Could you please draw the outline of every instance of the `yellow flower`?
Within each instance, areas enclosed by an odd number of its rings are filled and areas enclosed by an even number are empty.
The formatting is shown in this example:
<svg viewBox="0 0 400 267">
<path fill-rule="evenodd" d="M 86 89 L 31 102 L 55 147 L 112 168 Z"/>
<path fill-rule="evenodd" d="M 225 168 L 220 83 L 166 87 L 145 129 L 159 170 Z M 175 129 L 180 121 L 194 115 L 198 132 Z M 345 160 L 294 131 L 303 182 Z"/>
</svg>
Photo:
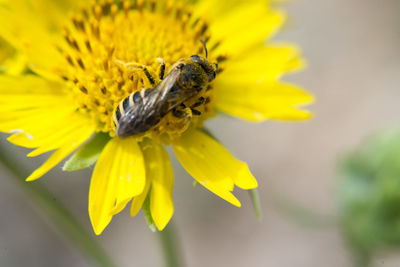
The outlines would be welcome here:
<svg viewBox="0 0 400 267">
<path fill-rule="evenodd" d="M 72 170 L 87 167 L 96 162 L 91 181 L 89 196 L 89 214 L 95 233 L 100 234 L 109 223 L 114 215 L 119 212 L 131 201 L 131 216 L 135 215 L 147 202 L 152 219 L 159 230 L 164 228 L 173 214 L 172 190 L 173 186 L 173 173 L 165 145 L 171 145 L 175 154 L 185 169 L 202 185 L 217 195 L 236 206 L 241 204 L 231 192 L 235 186 L 246 190 L 256 188 L 257 182 L 248 169 L 247 164 L 236 159 L 219 143 L 203 130 L 203 122 L 214 115 L 216 110 L 250 121 L 277 120 L 302 120 L 311 117 L 310 113 L 298 107 L 312 101 L 312 97 L 297 86 L 279 81 L 284 73 L 300 69 L 304 64 L 295 45 L 265 43 L 265 38 L 277 31 L 284 21 L 285 15 L 280 11 L 272 10 L 265 1 L 229 1 L 207 0 L 192 3 L 175 1 L 83 1 L 14 0 L 0 2 L 0 35 L 24 56 L 32 74 L 12 76 L 0 75 L 0 130 L 11 134 L 8 140 L 14 144 L 33 149 L 27 156 L 36 156 L 50 151 L 54 151 L 45 163 L 26 179 L 32 181 L 39 178 L 77 149 L 81 148 L 68 161 L 63 169 Z M 143 88 L 153 87 L 149 75 L 159 84 L 160 57 L 166 62 L 166 73 L 176 61 L 194 55 L 205 56 L 202 40 L 206 41 L 209 54 L 207 60 L 219 64 L 216 79 L 194 97 L 184 100 L 184 117 L 169 112 L 160 122 L 145 133 L 125 138 L 116 137 L 113 116 L 121 100 Z M 204 101 L 195 105 L 199 98 Z M 144 66 L 148 71 L 148 76 L 143 70 Z M 136 69 L 127 67 L 136 65 Z"/>
</svg>

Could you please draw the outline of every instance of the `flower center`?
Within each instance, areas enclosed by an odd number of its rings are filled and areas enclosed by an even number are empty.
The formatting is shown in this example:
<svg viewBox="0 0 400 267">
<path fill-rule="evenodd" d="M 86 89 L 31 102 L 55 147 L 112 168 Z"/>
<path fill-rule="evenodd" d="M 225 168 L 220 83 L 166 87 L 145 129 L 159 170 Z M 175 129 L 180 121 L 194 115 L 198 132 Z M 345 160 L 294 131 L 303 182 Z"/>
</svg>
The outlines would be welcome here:
<svg viewBox="0 0 400 267">
<path fill-rule="evenodd" d="M 115 125 L 113 121 L 113 116 L 120 102 L 133 93 L 145 88 L 152 88 L 161 81 L 159 74 L 161 66 L 160 62 L 165 61 L 165 74 L 179 59 L 187 59 L 193 55 L 205 56 L 204 47 L 201 40 L 208 41 L 211 37 L 208 31 L 208 25 L 204 20 L 192 18 L 190 10 L 182 5 L 169 1 L 163 6 L 157 4 L 156 0 L 148 1 L 137 0 L 135 5 L 130 2 L 126 1 L 118 5 L 111 1 L 100 1 L 72 16 L 71 20 L 64 29 L 64 41 L 60 48 L 66 63 L 59 71 L 60 76 L 68 83 L 74 96 L 78 110 L 87 114 L 98 122 L 98 131 L 109 132 L 111 136 L 115 136 Z M 181 134 L 192 124 L 199 126 L 204 120 L 212 115 L 212 104 L 213 100 L 212 83 L 206 88 L 194 97 L 185 100 L 178 112 L 170 112 L 165 115 L 158 124 L 144 134 L 153 138 L 158 137 L 166 137 L 170 140 Z M 208 61 L 216 61 L 219 55 L 213 55 L 211 48 Z M 139 66 L 134 68 L 125 66 Z"/>
</svg>

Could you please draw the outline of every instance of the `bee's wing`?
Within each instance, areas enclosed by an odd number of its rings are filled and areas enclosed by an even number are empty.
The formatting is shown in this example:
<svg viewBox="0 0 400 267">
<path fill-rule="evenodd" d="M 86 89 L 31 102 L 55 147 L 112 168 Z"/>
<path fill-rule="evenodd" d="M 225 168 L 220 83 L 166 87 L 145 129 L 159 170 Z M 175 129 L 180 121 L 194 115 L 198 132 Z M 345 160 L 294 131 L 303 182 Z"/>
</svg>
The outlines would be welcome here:
<svg viewBox="0 0 400 267">
<path fill-rule="evenodd" d="M 166 102 L 168 101 L 167 97 L 169 93 L 173 87 L 179 74 L 179 70 L 174 70 L 166 76 L 160 83 L 153 88 L 146 89 L 146 96 L 142 100 L 142 104 L 138 105 L 134 105 L 134 107 L 131 111 L 131 113 L 138 114 L 145 116 L 155 113 L 159 113 L 165 106 Z"/>
<path fill-rule="evenodd" d="M 151 109 L 156 107 L 160 107 L 164 106 L 167 101 L 168 103 L 169 94 L 174 87 L 176 83 L 176 81 L 180 73 L 180 71 L 176 69 L 174 69 L 157 85 L 154 87 L 146 97 L 146 102 L 143 106 L 143 109 L 146 110 Z"/>
<path fill-rule="evenodd" d="M 175 68 L 153 89 L 157 89 L 160 93 L 158 97 L 153 100 L 161 104 L 165 107 L 165 104 L 168 103 L 168 112 L 174 108 L 188 99 L 194 95 L 196 91 L 189 88 L 183 88 L 178 85 L 176 81 L 181 73 L 181 69 Z"/>
<path fill-rule="evenodd" d="M 158 89 L 162 92 L 159 100 L 164 100 L 166 97 L 170 92 L 172 88 L 176 85 L 176 81 L 179 76 L 179 75 L 181 72 L 179 69 L 175 68 L 155 87 Z"/>
</svg>

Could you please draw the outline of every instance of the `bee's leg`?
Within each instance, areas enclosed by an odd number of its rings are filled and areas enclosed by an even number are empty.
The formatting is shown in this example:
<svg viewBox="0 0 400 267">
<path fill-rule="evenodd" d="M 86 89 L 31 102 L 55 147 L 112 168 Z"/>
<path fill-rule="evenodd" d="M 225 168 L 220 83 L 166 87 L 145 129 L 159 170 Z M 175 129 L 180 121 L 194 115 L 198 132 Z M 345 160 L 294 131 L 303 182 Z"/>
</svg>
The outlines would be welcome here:
<svg viewBox="0 0 400 267">
<path fill-rule="evenodd" d="M 166 65 L 164 60 L 161 58 L 157 58 L 157 60 L 160 64 L 158 72 L 159 79 L 162 80 L 164 79 Z"/>
<path fill-rule="evenodd" d="M 136 63 L 130 63 L 132 62 L 126 63 L 120 60 L 114 60 L 112 61 L 120 67 L 125 68 L 131 71 L 137 70 L 138 69 L 142 70 L 148 80 L 153 87 L 156 85 L 155 81 L 153 77 L 148 70 L 146 66 Z"/>
<path fill-rule="evenodd" d="M 192 114 L 197 116 L 201 115 L 201 112 L 195 109 L 191 108 Z"/>
<path fill-rule="evenodd" d="M 185 117 L 185 113 L 184 109 L 186 108 L 186 105 L 182 103 L 180 105 L 174 108 L 173 109 L 172 111 L 174 116 L 178 118 L 180 118 Z"/>
<path fill-rule="evenodd" d="M 151 75 L 146 66 L 142 65 L 139 65 L 139 69 L 141 69 L 145 75 L 152 87 L 153 85 L 153 88 L 156 84 L 154 77 Z"/>
<path fill-rule="evenodd" d="M 144 66 L 142 66 L 142 69 L 150 83 L 153 87 L 156 85 L 155 81 L 152 75 L 149 73 L 148 69 Z"/>
<path fill-rule="evenodd" d="M 180 118 L 184 117 L 184 113 L 183 110 L 176 108 L 175 107 L 172 111 L 173 115 L 178 118 Z"/>
<path fill-rule="evenodd" d="M 196 102 L 189 107 L 191 108 L 195 108 L 205 103 L 205 99 L 204 97 L 200 97 L 197 102 Z"/>
<path fill-rule="evenodd" d="M 177 107 L 172 110 L 174 116 L 178 118 L 184 118 L 184 117 L 188 120 L 189 120 L 193 117 L 192 116 L 193 113 L 191 108 L 187 108 L 185 104 L 182 103 L 181 105 Z"/>
<path fill-rule="evenodd" d="M 197 116 L 202 115 L 200 114 L 202 113 L 194 108 L 198 107 L 206 102 L 206 99 L 204 97 L 200 97 L 197 102 L 196 102 L 190 106 L 190 108 L 192 112 L 192 114 Z"/>
</svg>

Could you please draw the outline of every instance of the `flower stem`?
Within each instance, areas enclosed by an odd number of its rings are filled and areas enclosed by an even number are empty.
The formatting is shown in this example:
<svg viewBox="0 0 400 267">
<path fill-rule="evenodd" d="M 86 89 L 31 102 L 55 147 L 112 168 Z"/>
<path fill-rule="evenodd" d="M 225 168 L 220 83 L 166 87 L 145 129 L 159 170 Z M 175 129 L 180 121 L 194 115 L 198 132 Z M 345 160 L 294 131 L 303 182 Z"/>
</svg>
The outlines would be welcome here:
<svg viewBox="0 0 400 267">
<path fill-rule="evenodd" d="M 257 218 L 257 219 L 261 220 L 262 218 L 262 212 L 259 195 L 257 189 L 250 189 L 249 191 L 248 189 L 249 195 L 250 197 L 252 202 L 254 211 Z"/>
<path fill-rule="evenodd" d="M 7 168 L 10 173 L 9 177 L 21 187 L 29 196 L 33 203 L 39 207 L 40 209 L 60 231 L 62 233 L 88 258 L 94 261 L 99 267 L 109 267 L 116 266 L 111 259 L 100 246 L 96 241 L 72 214 L 61 203 L 57 202 L 55 197 L 44 187 L 38 183 L 30 182 L 31 183 L 25 182 L 28 172 L 20 162 L 7 152 L 3 145 L 0 145 L 0 164 Z"/>
<path fill-rule="evenodd" d="M 161 247 L 162 250 L 164 255 L 164 259 L 165 267 L 178 267 L 183 266 L 182 262 L 183 262 L 182 254 L 180 252 L 180 248 L 176 233 L 175 228 L 171 220 L 166 228 L 162 231 L 158 233 Z"/>
</svg>

